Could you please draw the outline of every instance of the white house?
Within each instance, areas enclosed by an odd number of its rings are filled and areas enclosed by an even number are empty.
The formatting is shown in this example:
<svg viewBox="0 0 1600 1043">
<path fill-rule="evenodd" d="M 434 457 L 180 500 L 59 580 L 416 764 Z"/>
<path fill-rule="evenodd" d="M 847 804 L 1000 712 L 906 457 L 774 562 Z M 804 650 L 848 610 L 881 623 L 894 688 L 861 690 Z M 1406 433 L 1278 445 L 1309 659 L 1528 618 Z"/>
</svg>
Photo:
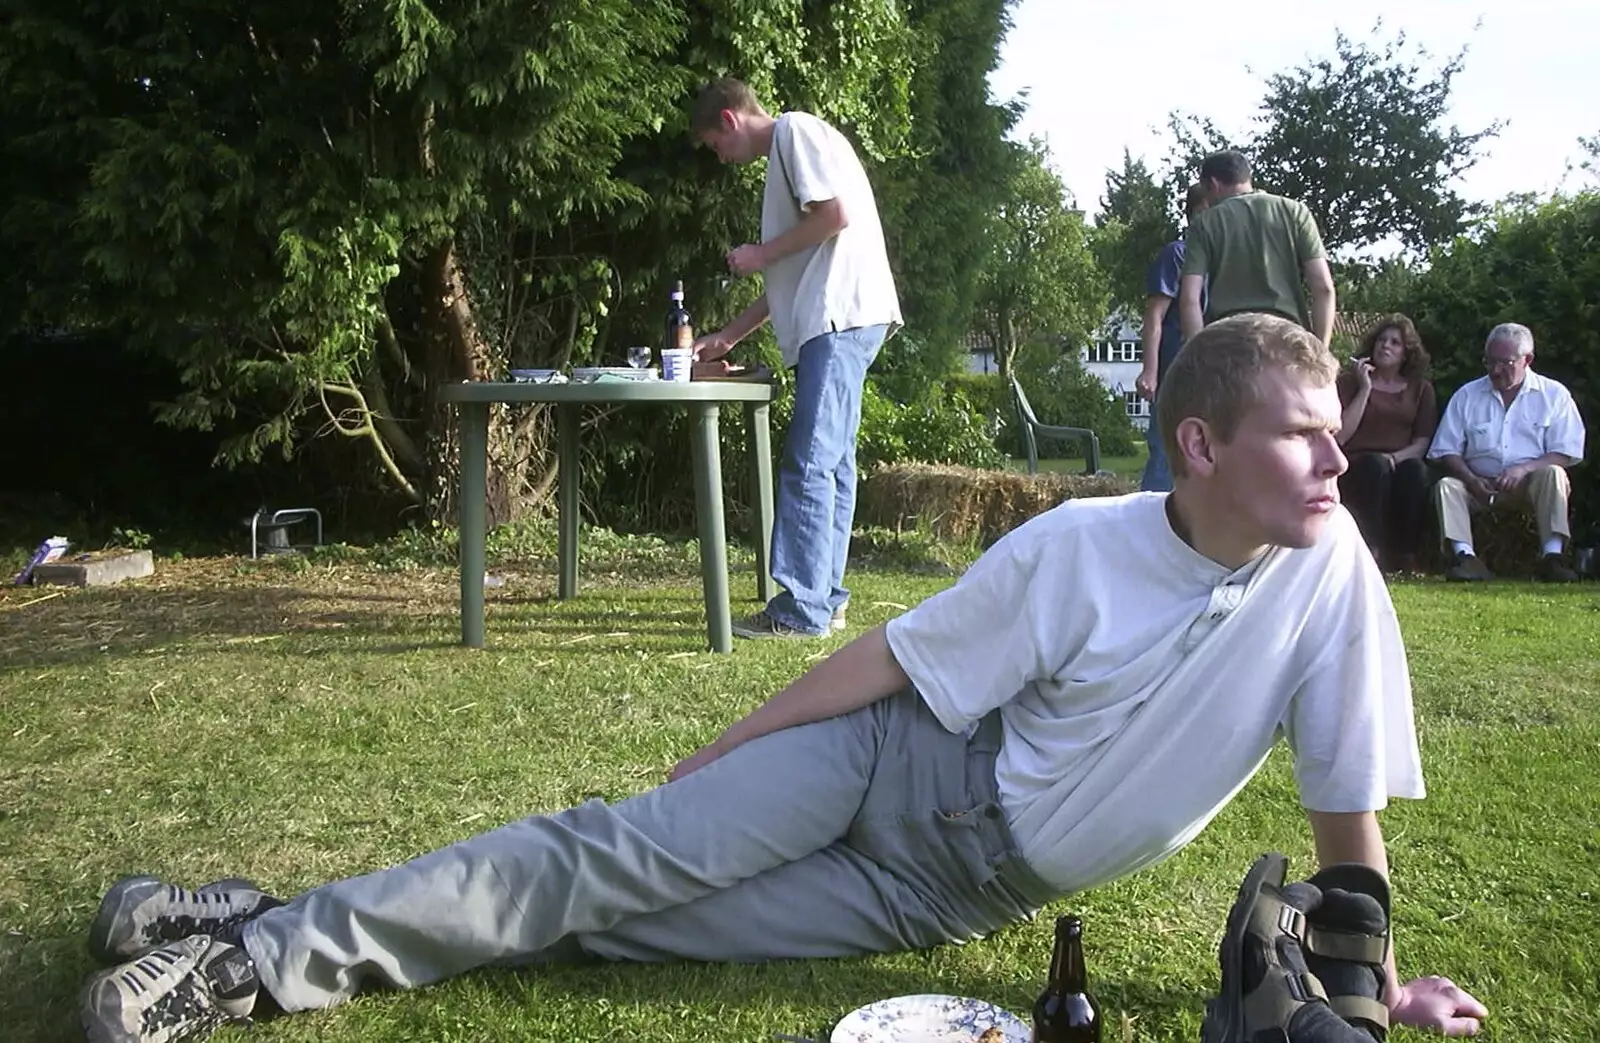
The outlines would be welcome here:
<svg viewBox="0 0 1600 1043">
<path fill-rule="evenodd" d="M 1142 368 L 1143 361 L 1140 322 L 1120 309 L 1110 316 L 1091 342 L 1080 349 L 1080 359 L 1087 370 L 1121 398 L 1131 423 L 1141 431 L 1146 429 L 1151 420 L 1150 403 L 1139 397 L 1135 389 L 1135 382 Z"/>
<path fill-rule="evenodd" d="M 1140 330 L 1134 319 L 1119 311 L 1112 314 L 1095 336 L 1093 342 L 1080 349 L 1080 360 L 1088 371 L 1122 399 L 1130 420 L 1137 429 L 1144 430 L 1150 421 L 1150 404 L 1139 397 L 1133 388 L 1142 365 Z M 985 333 L 973 330 L 966 339 L 969 373 L 997 373 L 996 352 Z"/>
</svg>

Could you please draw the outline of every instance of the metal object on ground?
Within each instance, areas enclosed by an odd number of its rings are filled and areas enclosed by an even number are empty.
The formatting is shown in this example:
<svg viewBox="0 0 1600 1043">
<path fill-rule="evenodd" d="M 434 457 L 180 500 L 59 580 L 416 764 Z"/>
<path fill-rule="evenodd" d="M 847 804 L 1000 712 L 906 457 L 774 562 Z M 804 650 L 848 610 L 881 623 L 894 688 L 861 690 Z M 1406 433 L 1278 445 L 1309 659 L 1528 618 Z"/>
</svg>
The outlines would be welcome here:
<svg viewBox="0 0 1600 1043">
<path fill-rule="evenodd" d="M 321 546 L 323 539 L 322 517 L 316 508 L 303 507 L 272 510 L 262 508 L 244 521 L 251 533 L 251 559 L 259 558 L 263 549 L 270 554 L 280 554 L 293 553 L 296 549 L 288 540 L 287 528 L 310 518 L 316 521 L 316 534 L 313 546 Z"/>
</svg>

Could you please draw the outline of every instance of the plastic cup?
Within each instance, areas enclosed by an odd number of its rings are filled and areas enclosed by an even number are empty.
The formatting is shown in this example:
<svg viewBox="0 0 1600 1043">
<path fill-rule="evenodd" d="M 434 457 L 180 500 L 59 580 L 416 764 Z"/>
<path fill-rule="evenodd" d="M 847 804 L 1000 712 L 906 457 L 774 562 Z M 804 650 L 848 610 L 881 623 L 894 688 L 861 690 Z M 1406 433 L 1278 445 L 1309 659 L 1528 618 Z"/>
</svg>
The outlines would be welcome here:
<svg viewBox="0 0 1600 1043">
<path fill-rule="evenodd" d="M 671 348 L 662 350 L 660 354 L 663 380 L 675 382 L 690 382 L 693 363 L 693 350 L 689 348 Z"/>
</svg>

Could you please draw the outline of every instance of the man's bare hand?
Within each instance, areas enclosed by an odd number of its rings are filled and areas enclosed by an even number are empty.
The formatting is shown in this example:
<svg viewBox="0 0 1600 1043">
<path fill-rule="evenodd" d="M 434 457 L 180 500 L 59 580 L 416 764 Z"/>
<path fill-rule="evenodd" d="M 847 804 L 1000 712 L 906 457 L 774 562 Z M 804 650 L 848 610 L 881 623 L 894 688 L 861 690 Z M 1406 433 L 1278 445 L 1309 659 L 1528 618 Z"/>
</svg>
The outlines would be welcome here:
<svg viewBox="0 0 1600 1043">
<path fill-rule="evenodd" d="M 1496 491 L 1503 493 L 1509 493 L 1520 487 L 1527 479 L 1532 469 L 1525 464 L 1517 464 L 1506 468 L 1492 483 Z"/>
<path fill-rule="evenodd" d="M 1157 373 L 1142 370 L 1135 382 L 1136 393 L 1144 400 L 1154 402 L 1156 397 L 1157 387 Z"/>
<path fill-rule="evenodd" d="M 763 270 L 767 264 L 764 247 L 757 244 L 745 244 L 730 250 L 726 255 L 726 260 L 730 269 L 735 275 L 747 276 Z"/>
<path fill-rule="evenodd" d="M 696 339 L 692 346 L 695 360 L 701 362 L 713 361 L 721 358 L 730 352 L 737 342 L 723 330 L 705 334 Z"/>
<path fill-rule="evenodd" d="M 1495 485 L 1491 480 L 1474 474 L 1465 484 L 1470 495 L 1484 507 L 1490 506 L 1497 492 Z"/>
<path fill-rule="evenodd" d="M 730 747 L 725 746 L 719 739 L 703 747 L 692 755 L 678 763 L 670 772 L 668 778 L 669 782 L 676 781 L 718 759 L 729 751 Z"/>
<path fill-rule="evenodd" d="M 1432 976 L 1414 980 L 1401 987 L 1400 994 L 1390 1011 L 1392 1022 L 1453 1036 L 1471 1036 L 1479 1033 L 1482 1019 L 1488 1016 L 1486 1006 L 1446 978 Z"/>
</svg>

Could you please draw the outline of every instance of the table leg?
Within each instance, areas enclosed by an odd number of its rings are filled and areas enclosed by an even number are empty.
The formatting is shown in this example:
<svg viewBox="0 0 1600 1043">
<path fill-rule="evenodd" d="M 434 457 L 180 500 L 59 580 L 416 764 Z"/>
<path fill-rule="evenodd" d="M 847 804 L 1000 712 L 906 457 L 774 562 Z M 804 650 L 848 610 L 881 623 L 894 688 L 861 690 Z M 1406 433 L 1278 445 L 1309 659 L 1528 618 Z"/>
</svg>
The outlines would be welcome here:
<svg viewBox="0 0 1600 1043">
<path fill-rule="evenodd" d="M 568 599 L 576 596 L 578 571 L 579 489 L 579 431 L 581 419 L 580 407 L 576 405 L 559 405 L 557 411 L 558 471 L 557 481 L 558 519 L 558 598 Z"/>
<path fill-rule="evenodd" d="M 458 508 L 462 644 L 469 647 L 482 648 L 485 642 L 484 580 L 485 576 L 487 440 L 489 407 L 487 403 L 462 403 L 459 407 L 459 459 L 460 479 Z"/>
<path fill-rule="evenodd" d="M 769 412 L 768 403 L 750 403 L 745 407 L 750 435 L 749 451 L 752 459 L 752 490 L 757 521 L 756 542 L 756 563 L 759 600 L 765 605 L 776 595 L 776 589 L 771 574 L 771 542 L 774 523 L 774 497 Z"/>
<path fill-rule="evenodd" d="M 719 407 L 715 402 L 693 403 L 691 410 L 693 463 L 703 584 L 709 644 L 714 652 L 725 653 L 732 650 L 731 620 L 729 604 L 725 530 L 721 481 L 719 430 Z"/>
</svg>

